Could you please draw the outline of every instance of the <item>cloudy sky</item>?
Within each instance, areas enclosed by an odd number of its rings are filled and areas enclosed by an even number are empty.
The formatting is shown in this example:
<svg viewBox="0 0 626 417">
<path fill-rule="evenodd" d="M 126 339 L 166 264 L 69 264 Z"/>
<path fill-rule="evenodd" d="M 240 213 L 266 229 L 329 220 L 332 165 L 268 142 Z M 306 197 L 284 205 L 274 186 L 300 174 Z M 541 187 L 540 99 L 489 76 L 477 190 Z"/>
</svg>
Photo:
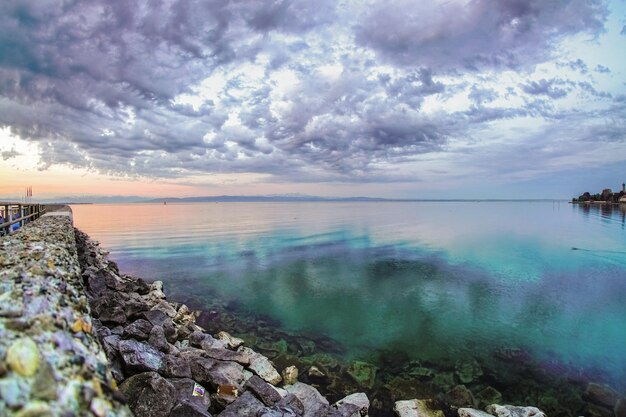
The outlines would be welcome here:
<svg viewBox="0 0 626 417">
<path fill-rule="evenodd" d="M 626 0 L 267 0 L 2 0 L 0 6 L 0 198 L 19 198 L 25 185 L 33 185 L 36 196 L 100 194 L 162 196 L 299 193 L 333 196 L 359 195 L 412 198 L 563 198 L 608 187 L 617 189 L 626 178 Z"/>
</svg>

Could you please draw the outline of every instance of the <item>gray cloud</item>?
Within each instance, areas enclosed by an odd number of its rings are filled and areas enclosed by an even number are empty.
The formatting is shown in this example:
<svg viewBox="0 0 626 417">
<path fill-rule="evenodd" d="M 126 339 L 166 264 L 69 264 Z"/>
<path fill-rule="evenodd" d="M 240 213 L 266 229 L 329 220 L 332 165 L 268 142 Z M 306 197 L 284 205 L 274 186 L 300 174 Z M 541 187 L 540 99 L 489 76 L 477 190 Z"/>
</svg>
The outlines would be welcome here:
<svg viewBox="0 0 626 417">
<path fill-rule="evenodd" d="M 544 95 L 549 97 L 553 99 L 563 98 L 568 94 L 569 90 L 568 88 L 559 87 L 566 84 L 563 80 L 555 79 L 548 80 L 542 79 L 538 81 L 532 81 L 526 84 L 521 85 L 522 90 L 528 94 L 535 95 Z"/>
<path fill-rule="evenodd" d="M 403 0 L 343 3 L 331 1 L 277 0 L 262 2 L 251 0 L 140 0 L 135 2 L 80 0 L 8 0 L 0 3 L 0 126 L 9 126 L 14 134 L 41 145 L 41 169 L 61 163 L 115 175 L 179 178 L 206 173 L 258 173 L 271 175 L 274 181 L 343 181 L 405 181 L 419 178 L 388 168 L 428 154 L 446 152 L 451 143 L 483 128 L 486 124 L 523 117 L 535 117 L 553 121 L 568 117 L 557 110 L 553 102 L 575 90 L 601 100 L 611 100 L 611 94 L 597 90 L 592 82 L 576 83 L 559 79 L 532 81 L 503 92 L 494 87 L 494 75 L 481 77 L 485 84 L 465 80 L 467 71 L 530 67 L 550 57 L 555 44 L 570 34 L 600 32 L 607 12 L 603 1 L 566 1 L 474 0 L 464 6 L 452 1 L 435 6 Z M 458 95 L 472 100 L 467 110 L 429 110 L 429 102 L 454 100 Z M 196 96 L 209 76 L 217 78 L 208 97 L 186 101 L 181 96 Z M 563 65 L 585 74 L 587 65 L 580 58 Z M 522 107 L 500 103 L 519 94 L 526 101 Z M 258 79 L 251 84 L 247 79 L 246 66 L 254 66 Z M 18 156 L 6 150 L 2 159 Z M 286 76 L 294 76 L 294 82 L 283 83 Z"/>
<path fill-rule="evenodd" d="M 578 0 L 563 2 L 552 0 L 476 0 L 467 4 L 459 2 L 448 2 L 433 4 L 425 2 L 417 3 L 407 0 L 376 1 L 373 7 L 366 12 L 363 20 L 357 24 L 357 40 L 360 44 L 372 48 L 382 56 L 398 64 L 459 68 L 507 67 L 516 68 L 531 66 L 546 59 L 551 54 L 554 43 L 564 36 L 580 32 L 596 33 L 601 30 L 608 11 L 603 1 L 597 0 L 588 1 Z"/>
</svg>

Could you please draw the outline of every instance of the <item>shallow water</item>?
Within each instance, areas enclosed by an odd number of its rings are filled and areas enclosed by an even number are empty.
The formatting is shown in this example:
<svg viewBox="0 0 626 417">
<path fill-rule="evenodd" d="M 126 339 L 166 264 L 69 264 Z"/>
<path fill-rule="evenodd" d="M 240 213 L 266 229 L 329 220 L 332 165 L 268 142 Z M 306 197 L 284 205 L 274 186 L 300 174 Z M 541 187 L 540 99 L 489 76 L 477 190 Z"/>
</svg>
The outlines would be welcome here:
<svg viewBox="0 0 626 417">
<path fill-rule="evenodd" d="M 123 272 L 164 281 L 170 298 L 199 300 L 209 306 L 216 301 L 275 319 L 285 332 L 327 335 L 344 345 L 347 358 L 364 358 L 381 349 L 405 352 L 410 358 L 441 361 L 486 356 L 501 348 L 520 348 L 559 371 L 567 367 L 622 388 L 626 379 L 626 209 L 622 206 L 600 208 L 551 202 L 408 202 L 360 203 L 239 203 L 95 205 L 73 205 L 75 225 L 108 248 Z"/>
</svg>

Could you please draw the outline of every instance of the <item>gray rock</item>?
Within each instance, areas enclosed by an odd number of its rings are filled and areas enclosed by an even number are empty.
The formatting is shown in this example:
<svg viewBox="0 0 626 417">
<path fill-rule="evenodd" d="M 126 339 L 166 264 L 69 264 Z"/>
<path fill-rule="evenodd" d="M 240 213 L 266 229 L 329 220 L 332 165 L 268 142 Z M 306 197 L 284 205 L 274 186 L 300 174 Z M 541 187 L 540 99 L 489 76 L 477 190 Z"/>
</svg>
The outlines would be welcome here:
<svg viewBox="0 0 626 417">
<path fill-rule="evenodd" d="M 130 339 L 120 341 L 118 345 L 119 351 L 125 368 L 127 372 L 134 373 L 149 371 L 158 371 L 161 367 L 164 354 L 147 344 L 134 340 Z"/>
<path fill-rule="evenodd" d="M 163 359 L 161 368 L 160 373 L 164 376 L 170 378 L 191 378 L 192 376 L 191 367 L 189 362 L 186 358 L 170 355 L 165 355 Z"/>
<path fill-rule="evenodd" d="M 124 308 L 124 302 L 116 293 L 112 293 L 101 298 L 96 300 L 92 303 L 92 312 L 101 322 L 106 323 L 124 324 L 126 322 L 127 318 Z"/>
<path fill-rule="evenodd" d="M 249 364 L 248 368 L 267 382 L 275 386 L 283 380 L 280 375 L 268 358 L 246 347 L 241 347 L 237 350 L 249 357 Z"/>
<path fill-rule="evenodd" d="M 328 400 L 321 395 L 318 390 L 311 386 L 300 382 L 298 382 L 292 385 L 285 386 L 285 390 L 294 395 L 299 399 L 303 406 L 304 411 L 303 416 L 306 417 L 316 417 L 329 412 L 330 408 Z"/>
<path fill-rule="evenodd" d="M 203 350 L 207 357 L 219 360 L 226 361 L 233 361 L 243 365 L 250 365 L 250 359 L 249 355 L 244 354 L 241 352 L 218 348 L 208 348 Z"/>
<path fill-rule="evenodd" d="M 244 387 L 247 390 L 251 392 L 268 407 L 274 406 L 278 402 L 283 398 L 278 393 L 273 386 L 263 380 L 259 376 L 254 375 L 245 382 Z"/>
<path fill-rule="evenodd" d="M 236 363 L 232 362 L 216 361 L 215 365 L 208 372 L 209 381 L 208 382 L 215 388 L 220 385 L 233 385 L 240 389 L 244 380 L 243 367 Z"/>
<path fill-rule="evenodd" d="M 335 408 L 339 411 L 339 415 L 349 417 L 353 416 L 355 417 L 364 416 L 368 414 L 370 403 L 369 399 L 365 393 L 354 393 L 336 402 L 333 406 Z"/>
<path fill-rule="evenodd" d="M 298 416 L 302 416 L 304 413 L 304 407 L 302 403 L 299 398 L 295 394 L 288 393 L 272 408 L 280 410 L 287 411 L 291 410 L 291 412 Z"/>
<path fill-rule="evenodd" d="M 535 407 L 530 406 L 526 407 L 492 404 L 486 408 L 486 411 L 491 414 L 498 417 L 546 417 L 545 413 Z"/>
<path fill-rule="evenodd" d="M 245 343 L 244 342 L 241 338 L 237 338 L 224 331 L 220 331 L 220 332 L 216 334 L 216 338 L 218 339 L 226 342 L 228 347 L 232 349 L 236 349 Z"/>
<path fill-rule="evenodd" d="M 325 417 L 361 417 L 361 415 L 359 407 L 353 404 L 343 404 L 338 407 L 332 407 Z"/>
<path fill-rule="evenodd" d="M 247 417 L 256 416 L 265 411 L 266 407 L 249 392 L 244 392 L 243 394 L 225 408 L 219 415 L 221 417 Z"/>
<path fill-rule="evenodd" d="M 151 330 L 148 339 L 148 343 L 152 346 L 159 350 L 159 351 L 167 353 L 169 350 L 169 345 L 167 340 L 165 336 L 163 328 L 160 326 L 154 326 Z"/>
<path fill-rule="evenodd" d="M 154 372 L 147 372 L 132 376 L 124 381 L 120 386 L 120 390 L 124 395 L 130 408 L 136 416 L 149 417 L 168 417 L 172 408 L 174 407 L 176 399 L 176 389 L 171 383 Z"/>
<path fill-rule="evenodd" d="M 191 369 L 192 374 L 192 378 L 202 384 L 209 382 L 210 378 L 209 372 L 216 362 L 216 360 L 201 357 L 189 354 L 186 352 L 181 352 L 180 358 L 186 358 L 189 362 Z"/>
<path fill-rule="evenodd" d="M 171 319 L 161 310 L 148 310 L 150 311 L 145 311 L 140 314 L 140 317 L 148 321 L 155 326 L 163 326 L 167 322 L 171 323 Z"/>
<path fill-rule="evenodd" d="M 610 408 L 614 408 L 618 401 L 620 396 L 614 389 L 607 385 L 594 383 L 589 383 L 586 388 L 584 395 L 585 399 L 596 404 Z"/>
<path fill-rule="evenodd" d="M 483 411 L 471 408 L 460 408 L 459 407 L 458 412 L 459 417 L 493 417 L 492 415 Z"/>
<path fill-rule="evenodd" d="M 128 325 L 124 327 L 123 338 L 134 338 L 138 340 L 147 340 L 153 327 L 153 326 L 149 321 L 142 319 L 138 319 Z"/>
<path fill-rule="evenodd" d="M 182 402 L 175 405 L 168 417 L 213 417 L 206 409 L 203 409 L 194 404 L 191 404 L 186 402 Z"/>
<path fill-rule="evenodd" d="M 176 388 L 176 403 L 184 403 L 192 405 L 197 409 L 203 410 L 206 412 L 209 408 L 211 404 L 210 395 L 201 385 L 201 390 L 195 390 L 196 382 L 189 378 L 173 378 L 171 379 L 166 379 Z M 200 395 L 203 389 L 204 393 Z"/>
<path fill-rule="evenodd" d="M 440 410 L 434 410 L 431 400 L 425 400 L 411 399 L 413 400 L 397 401 L 394 405 L 394 411 L 398 417 L 444 417 L 444 413 Z"/>
</svg>

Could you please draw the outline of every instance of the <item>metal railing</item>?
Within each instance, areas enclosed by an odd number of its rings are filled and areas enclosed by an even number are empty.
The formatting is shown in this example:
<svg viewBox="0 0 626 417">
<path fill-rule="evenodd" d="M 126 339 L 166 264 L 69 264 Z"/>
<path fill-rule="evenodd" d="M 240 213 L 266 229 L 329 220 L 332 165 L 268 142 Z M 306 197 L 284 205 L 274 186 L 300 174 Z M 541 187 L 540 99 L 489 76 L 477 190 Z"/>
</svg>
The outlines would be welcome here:
<svg viewBox="0 0 626 417">
<path fill-rule="evenodd" d="M 40 204 L 14 203 L 10 202 L 0 202 L 0 236 L 9 235 L 14 231 L 22 227 L 27 223 L 38 218 L 45 213 L 46 209 L 44 205 Z"/>
</svg>

